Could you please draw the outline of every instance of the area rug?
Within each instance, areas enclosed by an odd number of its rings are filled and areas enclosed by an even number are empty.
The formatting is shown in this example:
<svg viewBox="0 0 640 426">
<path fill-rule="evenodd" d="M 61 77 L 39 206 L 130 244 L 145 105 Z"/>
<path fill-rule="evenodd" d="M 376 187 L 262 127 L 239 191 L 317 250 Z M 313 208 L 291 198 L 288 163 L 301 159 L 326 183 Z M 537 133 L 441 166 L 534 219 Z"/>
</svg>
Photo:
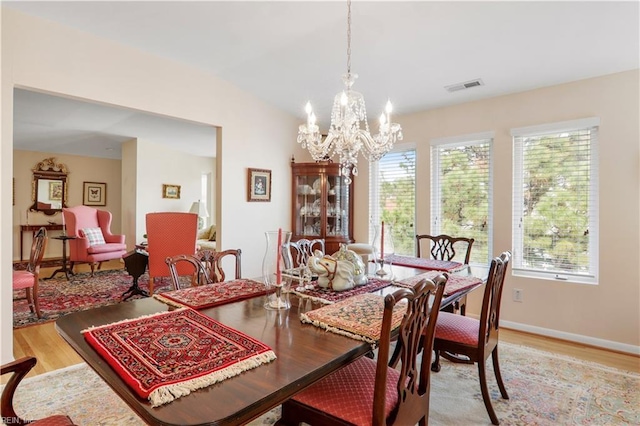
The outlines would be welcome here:
<svg viewBox="0 0 640 426">
<path fill-rule="evenodd" d="M 72 275 L 68 281 L 61 273 L 49 281 L 41 278 L 39 288 L 39 301 L 42 314 L 42 318 L 38 319 L 36 315 L 30 312 L 26 300 L 14 300 L 13 305 L 13 324 L 14 328 L 52 321 L 68 313 L 122 302 L 122 294 L 130 288 L 133 278 L 123 269 L 114 270 L 96 271 L 92 278 L 89 272 Z M 172 288 L 169 277 L 156 281 L 155 291 L 166 291 Z M 145 273 L 138 280 L 139 288 L 148 291 L 149 275 Z M 24 291 L 14 292 L 14 299 L 18 297 L 24 298 Z M 143 297 L 137 295 L 127 300 Z"/>
<path fill-rule="evenodd" d="M 174 310 L 96 327 L 83 331 L 84 338 L 106 361 L 131 388 L 139 396 L 150 401 L 153 407 L 169 403 L 196 390 L 212 385 L 274 360 L 277 356 L 267 345 L 251 337 L 190 308 L 180 308 Z"/>
<path fill-rule="evenodd" d="M 341 291 L 335 291 L 326 289 L 316 286 L 313 289 L 297 290 L 290 291 L 303 299 L 308 299 L 325 304 L 331 304 L 351 297 L 357 295 L 370 293 L 391 285 L 394 282 L 387 280 L 383 280 L 375 278 L 369 278 L 369 282 L 363 285 L 354 287 L 353 289 Z"/>
<path fill-rule="evenodd" d="M 502 400 L 491 370 L 488 381 L 496 413 L 502 426 L 519 425 L 640 425 L 640 375 L 525 347 L 501 343 L 501 369 L 510 400 Z M 15 399 L 17 412 L 28 418 L 39 418 L 57 413 L 68 414 L 78 425 L 127 426 L 141 426 L 145 424 L 85 363 L 24 380 L 18 388 Z M 429 424 L 433 426 L 466 426 L 491 424 L 482 401 L 476 367 L 472 365 L 453 364 L 443 360 L 441 372 L 432 374 Z M 255 426 L 272 425 L 280 417 L 279 409 L 274 409 L 249 424 Z"/>
<path fill-rule="evenodd" d="M 198 310 L 212 307 L 266 294 L 266 289 L 264 283 L 249 279 L 236 279 L 230 281 L 194 287 L 190 287 L 172 291 L 154 294 L 154 298 L 170 305 L 179 307 L 186 306 Z"/>
<path fill-rule="evenodd" d="M 375 346 L 380 339 L 384 309 L 384 296 L 367 293 L 351 297 L 342 301 L 300 314 L 300 320 L 304 323 L 308 323 L 334 333 L 344 335 L 351 338 L 364 341 Z M 406 304 L 400 303 L 394 307 L 392 319 L 392 329 L 398 328 L 407 309 Z"/>
</svg>

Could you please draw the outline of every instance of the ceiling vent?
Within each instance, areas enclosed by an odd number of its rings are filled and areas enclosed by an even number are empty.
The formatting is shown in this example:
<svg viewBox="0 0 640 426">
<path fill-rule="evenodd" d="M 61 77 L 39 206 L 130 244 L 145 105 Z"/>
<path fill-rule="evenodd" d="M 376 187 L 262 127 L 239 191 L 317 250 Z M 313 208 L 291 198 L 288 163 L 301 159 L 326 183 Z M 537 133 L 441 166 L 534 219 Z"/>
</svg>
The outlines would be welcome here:
<svg viewBox="0 0 640 426">
<path fill-rule="evenodd" d="M 453 85 L 445 86 L 445 89 L 449 92 L 454 92 L 469 89 L 474 87 L 483 86 L 484 82 L 480 79 L 475 79 L 470 81 L 459 83 Z"/>
</svg>

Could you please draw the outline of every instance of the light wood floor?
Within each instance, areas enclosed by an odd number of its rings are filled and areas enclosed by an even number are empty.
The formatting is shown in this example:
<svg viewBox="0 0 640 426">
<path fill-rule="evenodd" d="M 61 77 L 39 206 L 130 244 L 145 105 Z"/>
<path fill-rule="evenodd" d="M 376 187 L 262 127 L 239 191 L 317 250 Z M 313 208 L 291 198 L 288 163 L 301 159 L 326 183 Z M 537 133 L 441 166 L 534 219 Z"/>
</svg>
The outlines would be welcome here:
<svg viewBox="0 0 640 426">
<path fill-rule="evenodd" d="M 54 322 L 25 327 L 14 330 L 13 339 L 15 359 L 25 356 L 35 356 L 39 362 L 28 376 L 33 376 L 79 363 L 83 361 L 67 343 L 56 332 Z M 500 337 L 501 341 L 527 346 L 546 351 L 570 356 L 589 361 L 595 362 L 616 368 L 640 373 L 640 357 L 616 352 L 532 334 L 501 328 Z M 117 261 L 103 264 L 103 269 L 122 268 L 122 264 Z M 78 271 L 89 270 L 87 265 L 79 265 Z M 43 271 L 43 275 L 47 276 L 53 271 L 52 267 L 51 272 L 47 270 Z M 7 377 L 2 377 L 2 384 L 6 381 Z"/>
</svg>

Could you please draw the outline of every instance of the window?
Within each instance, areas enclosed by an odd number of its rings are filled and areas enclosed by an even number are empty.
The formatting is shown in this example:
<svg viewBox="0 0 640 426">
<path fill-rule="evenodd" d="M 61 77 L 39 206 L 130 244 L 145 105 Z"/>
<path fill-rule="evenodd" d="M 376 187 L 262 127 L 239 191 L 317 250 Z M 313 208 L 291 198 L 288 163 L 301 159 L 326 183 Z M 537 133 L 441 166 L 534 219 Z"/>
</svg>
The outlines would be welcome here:
<svg viewBox="0 0 640 426">
<path fill-rule="evenodd" d="M 514 144 L 513 232 L 514 242 L 513 273 L 517 275 L 591 283 L 595 283 L 597 279 L 598 250 L 597 203 L 597 131 L 600 119 L 591 118 L 580 120 L 511 130 Z"/>
<path fill-rule="evenodd" d="M 445 234 L 455 237 L 475 238 L 471 254 L 470 263 L 487 265 L 492 251 L 492 174 L 491 153 L 493 132 L 438 139 L 431 141 L 431 235 Z"/>
<path fill-rule="evenodd" d="M 370 206 L 371 220 L 369 230 L 369 243 L 373 242 L 376 227 L 384 220 L 386 226 L 391 225 L 393 240 L 396 254 L 415 255 L 415 174 L 416 152 L 414 147 L 405 144 L 400 147 L 398 146 L 377 162 L 371 163 L 370 172 Z"/>
</svg>

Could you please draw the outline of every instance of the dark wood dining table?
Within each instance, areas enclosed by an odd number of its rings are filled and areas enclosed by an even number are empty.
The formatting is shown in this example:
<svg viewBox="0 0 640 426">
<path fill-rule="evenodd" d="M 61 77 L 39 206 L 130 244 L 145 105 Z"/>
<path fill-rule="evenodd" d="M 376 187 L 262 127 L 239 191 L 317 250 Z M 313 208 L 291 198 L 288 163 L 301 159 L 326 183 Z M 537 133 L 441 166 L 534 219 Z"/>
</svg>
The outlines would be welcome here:
<svg viewBox="0 0 640 426">
<path fill-rule="evenodd" d="M 274 361 L 244 372 L 237 376 L 191 393 L 172 402 L 155 408 L 145 399 L 140 398 L 87 342 L 80 331 L 93 327 L 175 309 L 153 298 L 138 299 L 112 305 L 69 314 L 56 320 L 56 330 L 123 400 L 147 423 L 155 425 L 232 425 L 245 424 L 284 402 L 299 391 L 370 351 L 371 347 L 368 343 L 325 331 L 312 325 L 300 323 L 299 314 L 323 306 L 316 302 L 290 295 L 292 307 L 288 310 L 274 311 L 264 309 L 265 296 L 257 297 L 201 310 L 204 314 L 252 337 L 270 346 L 277 356 Z M 396 278 L 415 276 L 423 271 L 400 267 L 393 267 Z M 456 274 L 486 277 L 486 271 L 469 269 Z M 462 293 L 443 300 L 443 305 L 453 303 Z M 391 286 L 378 291 L 383 294 L 393 291 L 398 287 Z"/>
</svg>

